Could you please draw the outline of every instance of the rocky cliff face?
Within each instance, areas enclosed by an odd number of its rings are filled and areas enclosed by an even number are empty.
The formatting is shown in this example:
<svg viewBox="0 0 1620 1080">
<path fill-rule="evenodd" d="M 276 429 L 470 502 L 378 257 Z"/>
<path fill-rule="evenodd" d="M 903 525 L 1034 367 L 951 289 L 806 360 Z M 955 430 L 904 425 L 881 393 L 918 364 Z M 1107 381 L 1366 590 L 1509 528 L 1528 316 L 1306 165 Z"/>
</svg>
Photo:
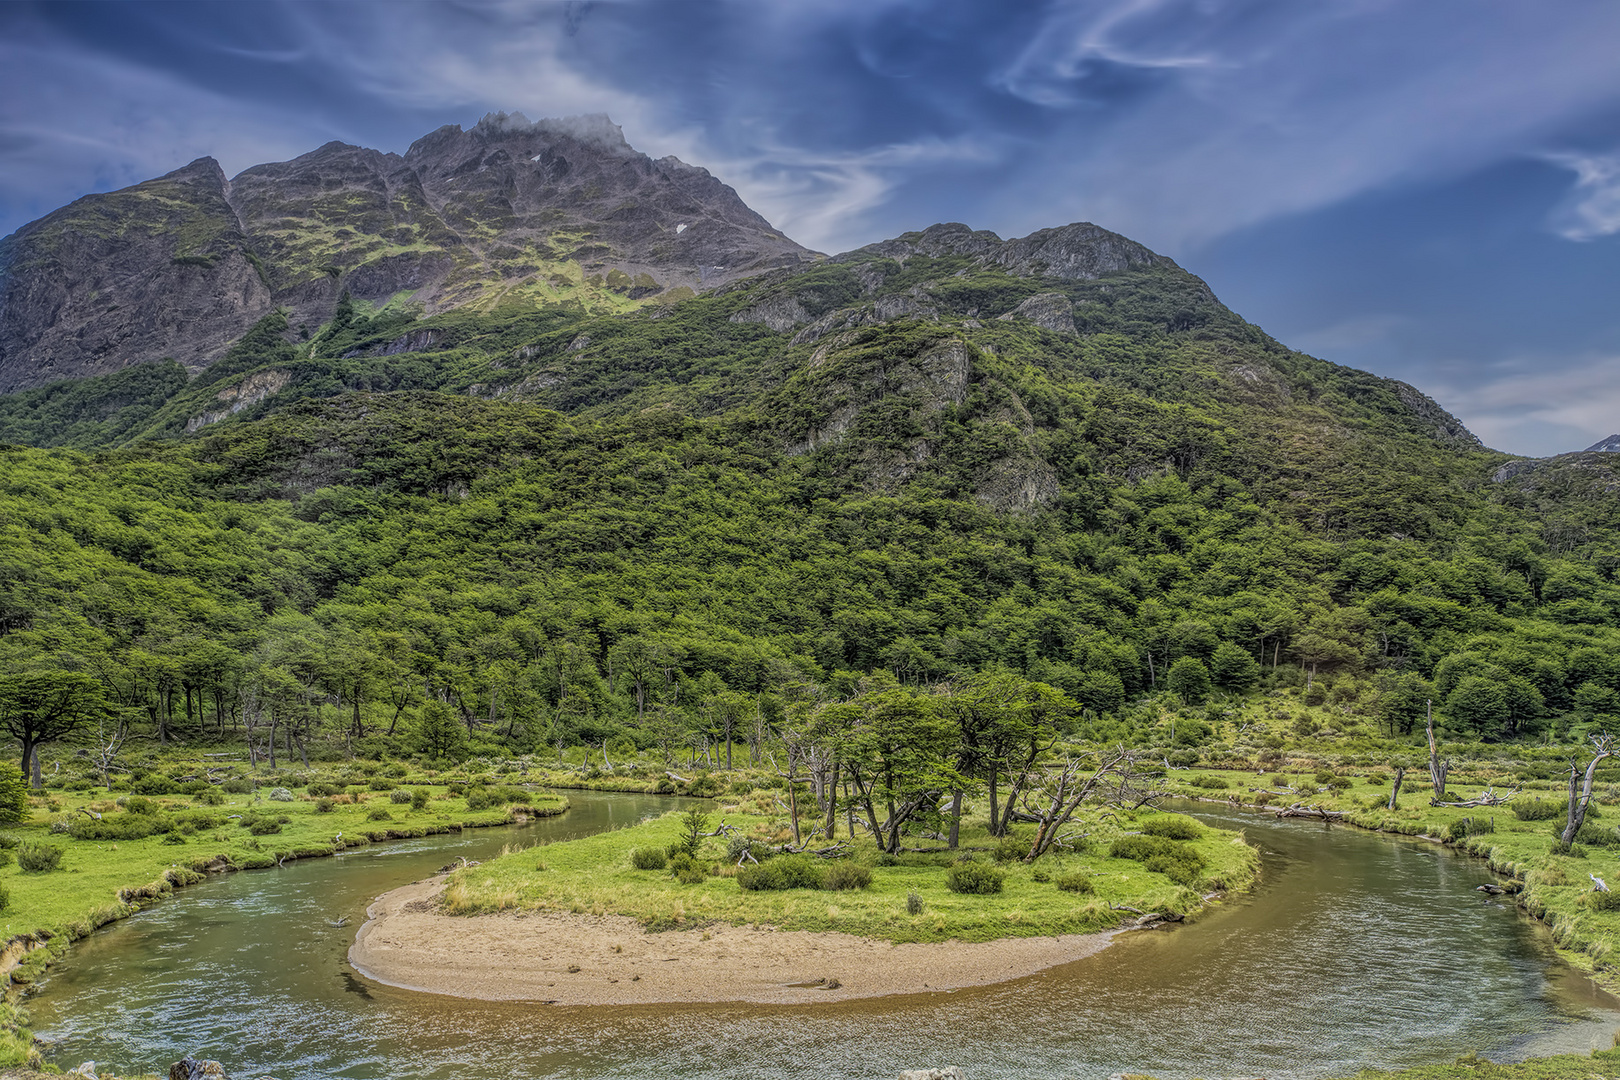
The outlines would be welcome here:
<svg viewBox="0 0 1620 1080">
<path fill-rule="evenodd" d="M 775 268 L 798 266 L 816 257 L 778 232 L 713 175 L 671 157 L 655 161 L 631 148 L 606 116 L 530 122 L 519 115 L 493 114 L 469 130 L 447 126 L 419 140 L 402 156 L 334 142 L 292 161 L 252 167 L 228 182 L 212 158 L 123 191 L 86 197 L 0 241 L 0 393 L 172 356 L 194 371 L 213 361 L 257 319 L 278 306 L 289 308 L 291 326 L 312 328 L 329 317 L 342 291 L 378 303 L 404 295 L 427 310 L 575 301 L 606 308 L 661 294 L 683 295 Z"/>
<path fill-rule="evenodd" d="M 84 198 L 0 240 L 0 393 L 66 378 L 110 373 L 141 361 L 172 357 L 194 371 L 218 356 L 273 304 L 272 291 L 252 261 L 248 242 L 227 200 L 227 182 L 217 163 L 207 157 L 165 176 L 115 193 Z"/>
</svg>

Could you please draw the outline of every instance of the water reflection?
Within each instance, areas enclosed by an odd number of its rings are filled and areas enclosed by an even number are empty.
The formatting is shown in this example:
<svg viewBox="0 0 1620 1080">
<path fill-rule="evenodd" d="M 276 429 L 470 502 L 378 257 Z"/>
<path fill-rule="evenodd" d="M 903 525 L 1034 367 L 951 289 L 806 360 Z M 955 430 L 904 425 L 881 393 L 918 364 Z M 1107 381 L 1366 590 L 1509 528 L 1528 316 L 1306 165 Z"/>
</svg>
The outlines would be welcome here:
<svg viewBox="0 0 1620 1080">
<path fill-rule="evenodd" d="M 429 872 L 458 855 L 481 858 L 515 838 L 504 829 L 420 841 L 223 878 L 82 942 L 30 1007 L 61 1066 L 92 1059 L 114 1068 L 162 1065 L 188 1052 L 220 1058 L 241 1075 L 450 1078 L 519 1076 L 750 1078 L 760 1075 L 883 1078 L 905 1068 L 952 1063 L 974 1078 L 1101 1078 L 1122 1070 L 1165 1077 L 1218 1076 L 1319 1077 L 1384 1066 L 1448 1060 L 1471 1050 L 1511 1057 L 1609 1046 L 1620 1005 L 1557 961 L 1544 931 L 1501 902 L 1483 900 L 1473 887 L 1490 878 L 1478 864 L 1423 845 L 1345 830 L 1201 808 L 1200 816 L 1245 830 L 1263 850 L 1265 876 L 1259 890 L 1187 927 L 1127 936 L 1095 957 L 995 988 L 799 1008 L 704 1006 L 576 1009 L 460 1001 L 383 987 L 356 977 L 343 958 L 370 898 Z M 576 793 L 570 815 L 523 828 L 522 843 L 560 839 L 628 824 L 677 804 L 673 799 Z"/>
</svg>

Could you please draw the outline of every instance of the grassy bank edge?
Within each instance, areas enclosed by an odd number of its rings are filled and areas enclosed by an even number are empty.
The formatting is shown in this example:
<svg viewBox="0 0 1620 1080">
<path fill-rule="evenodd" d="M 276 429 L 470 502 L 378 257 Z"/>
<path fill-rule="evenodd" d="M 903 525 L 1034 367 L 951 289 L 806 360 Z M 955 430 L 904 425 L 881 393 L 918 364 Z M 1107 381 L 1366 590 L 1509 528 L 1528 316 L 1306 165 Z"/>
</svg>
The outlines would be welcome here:
<svg viewBox="0 0 1620 1080">
<path fill-rule="evenodd" d="M 184 888 L 208 879 L 209 874 L 273 868 L 295 860 L 335 856 L 340 852 L 373 844 L 514 824 L 516 810 L 527 818 L 560 816 L 570 808 L 568 799 L 560 797 L 557 805 L 504 807 L 497 813 L 476 814 L 458 822 L 434 823 L 364 831 L 330 844 L 295 848 L 279 857 L 270 853 L 232 857 L 224 853 L 190 859 L 191 866 L 168 868 L 151 881 L 117 887 L 113 901 L 92 906 L 78 918 L 13 934 L 0 945 L 0 976 L 7 980 L 0 992 L 0 1067 L 42 1068 L 45 1064 L 27 1024 L 29 1019 L 21 1000 L 49 967 L 61 960 L 73 944 L 107 925 L 133 915 Z M 0 1080 L 13 1074 L 0 1072 Z"/>
<path fill-rule="evenodd" d="M 1519 910 L 1550 928 L 1558 956 L 1609 992 L 1620 994 L 1620 965 L 1610 961 L 1613 927 L 1594 927 L 1588 913 L 1564 911 L 1548 899 L 1550 890 L 1533 876 L 1550 861 L 1566 857 L 1509 852 L 1497 838 L 1501 833 L 1453 836 L 1448 831 L 1454 822 L 1469 816 L 1511 816 L 1511 804 L 1469 810 L 1452 807 L 1412 806 L 1413 801 L 1428 803 L 1427 778 L 1421 784 L 1409 784 L 1401 790 L 1401 804 L 1410 816 L 1399 816 L 1386 809 L 1374 809 L 1355 803 L 1353 795 L 1326 790 L 1294 800 L 1302 805 L 1345 814 L 1333 822 L 1371 832 L 1410 838 L 1448 847 L 1483 862 L 1490 871 L 1513 882 L 1508 891 Z M 1186 782 L 1168 784 L 1177 798 L 1275 815 L 1285 802 L 1276 799 L 1268 804 L 1247 797 L 1251 791 L 1222 797 Z M 1458 802 L 1478 794 L 1486 785 L 1452 786 L 1447 798 Z M 1560 791 L 1524 791 L 1518 798 L 1562 798 Z M 1234 776 L 1229 770 L 1201 769 L 1188 775 Z M 1562 818 L 1545 826 L 1562 825 Z M 1594 860 L 1593 869 L 1606 870 Z M 1620 889 L 1620 875 L 1615 875 L 1616 887 Z M 1613 811 L 1600 805 L 1597 810 Z"/>
</svg>

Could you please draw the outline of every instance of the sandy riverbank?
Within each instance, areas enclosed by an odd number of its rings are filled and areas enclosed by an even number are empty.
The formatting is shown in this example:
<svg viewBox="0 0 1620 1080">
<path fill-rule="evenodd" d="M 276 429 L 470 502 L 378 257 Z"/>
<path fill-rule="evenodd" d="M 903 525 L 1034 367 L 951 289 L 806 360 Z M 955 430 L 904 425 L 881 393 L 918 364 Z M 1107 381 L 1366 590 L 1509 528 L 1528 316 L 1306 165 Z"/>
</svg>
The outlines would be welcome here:
<svg viewBox="0 0 1620 1080">
<path fill-rule="evenodd" d="M 896 994 L 925 993 L 1004 982 L 1094 954 L 1106 946 L 1117 931 L 972 943 L 893 944 L 841 933 L 788 932 L 721 924 L 701 930 L 648 933 L 631 917 L 539 913 L 451 916 L 435 913 L 433 899 L 445 882 L 434 877 L 390 892 L 374 901 L 348 955 L 354 967 L 369 978 L 400 987 L 475 999 L 535 1001 L 566 1005 L 620 1005 L 689 1002 L 815 1003 Z"/>
</svg>

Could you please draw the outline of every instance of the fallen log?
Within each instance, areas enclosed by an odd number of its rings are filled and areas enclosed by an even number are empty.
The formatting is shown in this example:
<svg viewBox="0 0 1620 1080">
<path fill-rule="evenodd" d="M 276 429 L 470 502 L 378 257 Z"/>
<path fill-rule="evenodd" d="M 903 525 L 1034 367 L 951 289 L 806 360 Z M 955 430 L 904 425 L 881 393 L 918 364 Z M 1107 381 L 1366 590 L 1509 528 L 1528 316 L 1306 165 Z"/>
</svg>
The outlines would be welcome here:
<svg viewBox="0 0 1620 1080">
<path fill-rule="evenodd" d="M 1505 804 L 1520 792 L 1520 788 L 1516 788 L 1504 795 L 1497 795 L 1491 787 L 1474 799 L 1465 801 L 1444 801 L 1434 798 L 1430 798 L 1430 806 L 1435 807 L 1462 808 L 1473 808 L 1485 806 L 1499 806 Z"/>
<path fill-rule="evenodd" d="M 1343 820 L 1347 815 L 1348 811 L 1332 811 L 1316 806 L 1295 803 L 1287 807 L 1279 809 L 1274 813 L 1277 818 L 1286 818 L 1297 817 L 1312 818 L 1327 821 L 1336 821 Z"/>
</svg>

